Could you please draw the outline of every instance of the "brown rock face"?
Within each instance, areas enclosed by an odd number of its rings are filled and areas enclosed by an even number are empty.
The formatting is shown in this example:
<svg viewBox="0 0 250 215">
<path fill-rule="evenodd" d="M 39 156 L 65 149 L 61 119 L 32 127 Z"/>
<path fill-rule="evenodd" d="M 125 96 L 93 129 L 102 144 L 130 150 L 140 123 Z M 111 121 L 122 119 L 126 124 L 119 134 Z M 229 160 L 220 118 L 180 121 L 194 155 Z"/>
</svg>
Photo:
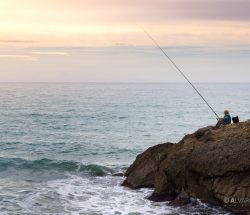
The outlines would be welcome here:
<svg viewBox="0 0 250 215">
<path fill-rule="evenodd" d="M 193 197 L 216 204 L 219 204 L 232 211 L 245 213 L 250 210 L 250 120 L 237 124 L 228 125 L 217 129 L 210 127 L 200 129 L 193 134 L 185 136 L 179 143 L 175 144 L 169 143 L 157 145 L 150 148 L 138 156 L 134 162 L 129 168 L 125 174 L 126 178 L 123 185 L 134 188 L 147 187 L 154 187 L 154 193 L 150 199 L 156 200 L 166 199 L 171 200 L 185 202 L 185 198 Z"/>
</svg>

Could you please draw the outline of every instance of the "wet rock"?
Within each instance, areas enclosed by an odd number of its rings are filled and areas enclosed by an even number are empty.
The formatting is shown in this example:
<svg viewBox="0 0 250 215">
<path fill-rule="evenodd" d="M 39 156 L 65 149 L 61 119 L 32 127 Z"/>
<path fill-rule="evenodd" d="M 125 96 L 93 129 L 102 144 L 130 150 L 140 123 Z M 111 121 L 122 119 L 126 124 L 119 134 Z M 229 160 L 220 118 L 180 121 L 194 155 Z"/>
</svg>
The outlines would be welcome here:
<svg viewBox="0 0 250 215">
<path fill-rule="evenodd" d="M 250 208 L 250 121 L 224 126 L 219 129 L 215 129 L 212 127 L 208 127 L 200 129 L 193 134 L 186 135 L 178 144 L 167 143 L 158 145 L 150 148 L 138 156 L 134 162 L 125 173 L 126 179 L 123 184 L 132 188 L 149 187 L 154 187 L 154 193 L 150 199 L 153 200 L 159 200 L 164 199 L 168 201 L 171 200 L 173 205 L 180 205 L 188 202 L 188 198 L 198 198 L 202 200 L 221 205 L 230 210 L 236 212 L 247 212 Z"/>
<path fill-rule="evenodd" d="M 124 175 L 124 173 L 120 172 L 112 174 L 112 176 L 121 177 L 125 176 Z"/>
<path fill-rule="evenodd" d="M 170 143 L 166 143 L 164 144 L 160 144 L 154 147 L 152 147 L 148 149 L 143 153 L 137 156 L 136 160 L 128 169 L 125 173 L 125 175 L 127 178 L 123 183 L 123 185 L 134 188 L 147 187 L 153 187 L 154 183 L 155 177 L 158 171 L 158 168 L 162 160 L 164 160 L 167 154 L 167 150 L 168 152 L 174 144 Z"/>
</svg>

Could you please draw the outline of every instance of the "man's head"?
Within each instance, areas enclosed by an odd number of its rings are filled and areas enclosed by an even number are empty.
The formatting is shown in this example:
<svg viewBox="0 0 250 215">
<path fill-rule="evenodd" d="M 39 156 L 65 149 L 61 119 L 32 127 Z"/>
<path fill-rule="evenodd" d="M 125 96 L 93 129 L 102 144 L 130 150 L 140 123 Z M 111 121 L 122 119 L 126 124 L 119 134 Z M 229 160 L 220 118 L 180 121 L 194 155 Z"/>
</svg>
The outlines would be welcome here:
<svg viewBox="0 0 250 215">
<path fill-rule="evenodd" d="M 229 110 L 224 110 L 224 114 L 227 115 L 225 114 L 229 114 Z"/>
</svg>

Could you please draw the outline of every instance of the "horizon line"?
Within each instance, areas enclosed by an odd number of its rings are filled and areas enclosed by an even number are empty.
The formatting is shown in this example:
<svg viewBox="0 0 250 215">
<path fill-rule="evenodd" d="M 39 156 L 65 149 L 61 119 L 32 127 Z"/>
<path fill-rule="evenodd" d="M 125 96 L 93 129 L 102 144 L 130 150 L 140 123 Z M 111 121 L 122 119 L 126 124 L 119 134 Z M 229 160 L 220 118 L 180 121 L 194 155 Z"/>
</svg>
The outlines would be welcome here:
<svg viewBox="0 0 250 215">
<path fill-rule="evenodd" d="M 0 84 L 8 83 L 10 84 L 19 83 L 23 84 L 27 83 L 27 84 L 31 83 L 44 84 L 64 84 L 62 83 L 69 84 L 112 84 L 183 84 L 188 83 L 184 81 L 141 81 L 0 81 Z M 245 81 L 225 82 L 207 81 L 208 82 L 200 81 L 196 81 L 191 83 L 200 84 L 250 84 L 250 81 Z"/>
</svg>

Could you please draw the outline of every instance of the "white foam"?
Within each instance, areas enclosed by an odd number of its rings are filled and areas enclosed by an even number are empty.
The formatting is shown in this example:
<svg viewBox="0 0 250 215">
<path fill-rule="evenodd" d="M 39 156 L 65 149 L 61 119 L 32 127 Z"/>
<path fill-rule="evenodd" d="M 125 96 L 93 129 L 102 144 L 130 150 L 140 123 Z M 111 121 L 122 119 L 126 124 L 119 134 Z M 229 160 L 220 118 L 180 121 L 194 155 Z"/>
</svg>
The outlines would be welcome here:
<svg viewBox="0 0 250 215">
<path fill-rule="evenodd" d="M 120 186 L 122 179 L 117 177 L 110 177 L 112 176 L 91 178 L 91 180 L 88 178 L 81 178 L 76 176 L 72 176 L 70 180 L 58 180 L 53 182 L 49 186 L 57 191 L 61 197 L 61 198 L 65 200 L 65 205 L 64 210 L 73 214 L 78 214 L 82 213 L 91 214 L 95 213 L 100 214 L 108 215 L 113 214 L 157 214 L 155 215 L 175 213 L 177 209 L 168 207 L 165 203 L 154 203 L 144 198 L 149 195 L 152 191 L 148 189 L 133 190 Z M 77 211 L 73 212 L 75 208 Z"/>
<path fill-rule="evenodd" d="M 203 203 L 198 200 L 191 208 L 186 207 L 180 208 L 167 206 L 166 202 L 157 203 L 149 201 L 145 197 L 149 196 L 153 191 L 149 189 L 144 189 L 134 190 L 120 186 L 121 183 L 124 179 L 120 177 L 114 177 L 110 176 L 102 177 L 82 177 L 70 175 L 65 179 L 56 180 L 39 183 L 33 183 L 21 181 L 15 181 L 15 186 L 13 186 L 14 181 L 0 181 L 6 184 L 4 188 L 0 186 L 2 194 L 6 197 L 0 201 L 0 211 L 2 215 L 7 211 L 14 215 L 20 214 L 31 215 L 42 214 L 47 215 L 51 214 L 56 215 L 62 215 L 66 214 L 81 215 L 99 214 L 108 215 L 123 215 L 127 214 L 132 215 L 159 215 L 170 214 L 174 215 L 189 214 L 204 214 L 208 215 L 217 214 L 230 214 L 220 209 L 211 207 Z"/>
</svg>

